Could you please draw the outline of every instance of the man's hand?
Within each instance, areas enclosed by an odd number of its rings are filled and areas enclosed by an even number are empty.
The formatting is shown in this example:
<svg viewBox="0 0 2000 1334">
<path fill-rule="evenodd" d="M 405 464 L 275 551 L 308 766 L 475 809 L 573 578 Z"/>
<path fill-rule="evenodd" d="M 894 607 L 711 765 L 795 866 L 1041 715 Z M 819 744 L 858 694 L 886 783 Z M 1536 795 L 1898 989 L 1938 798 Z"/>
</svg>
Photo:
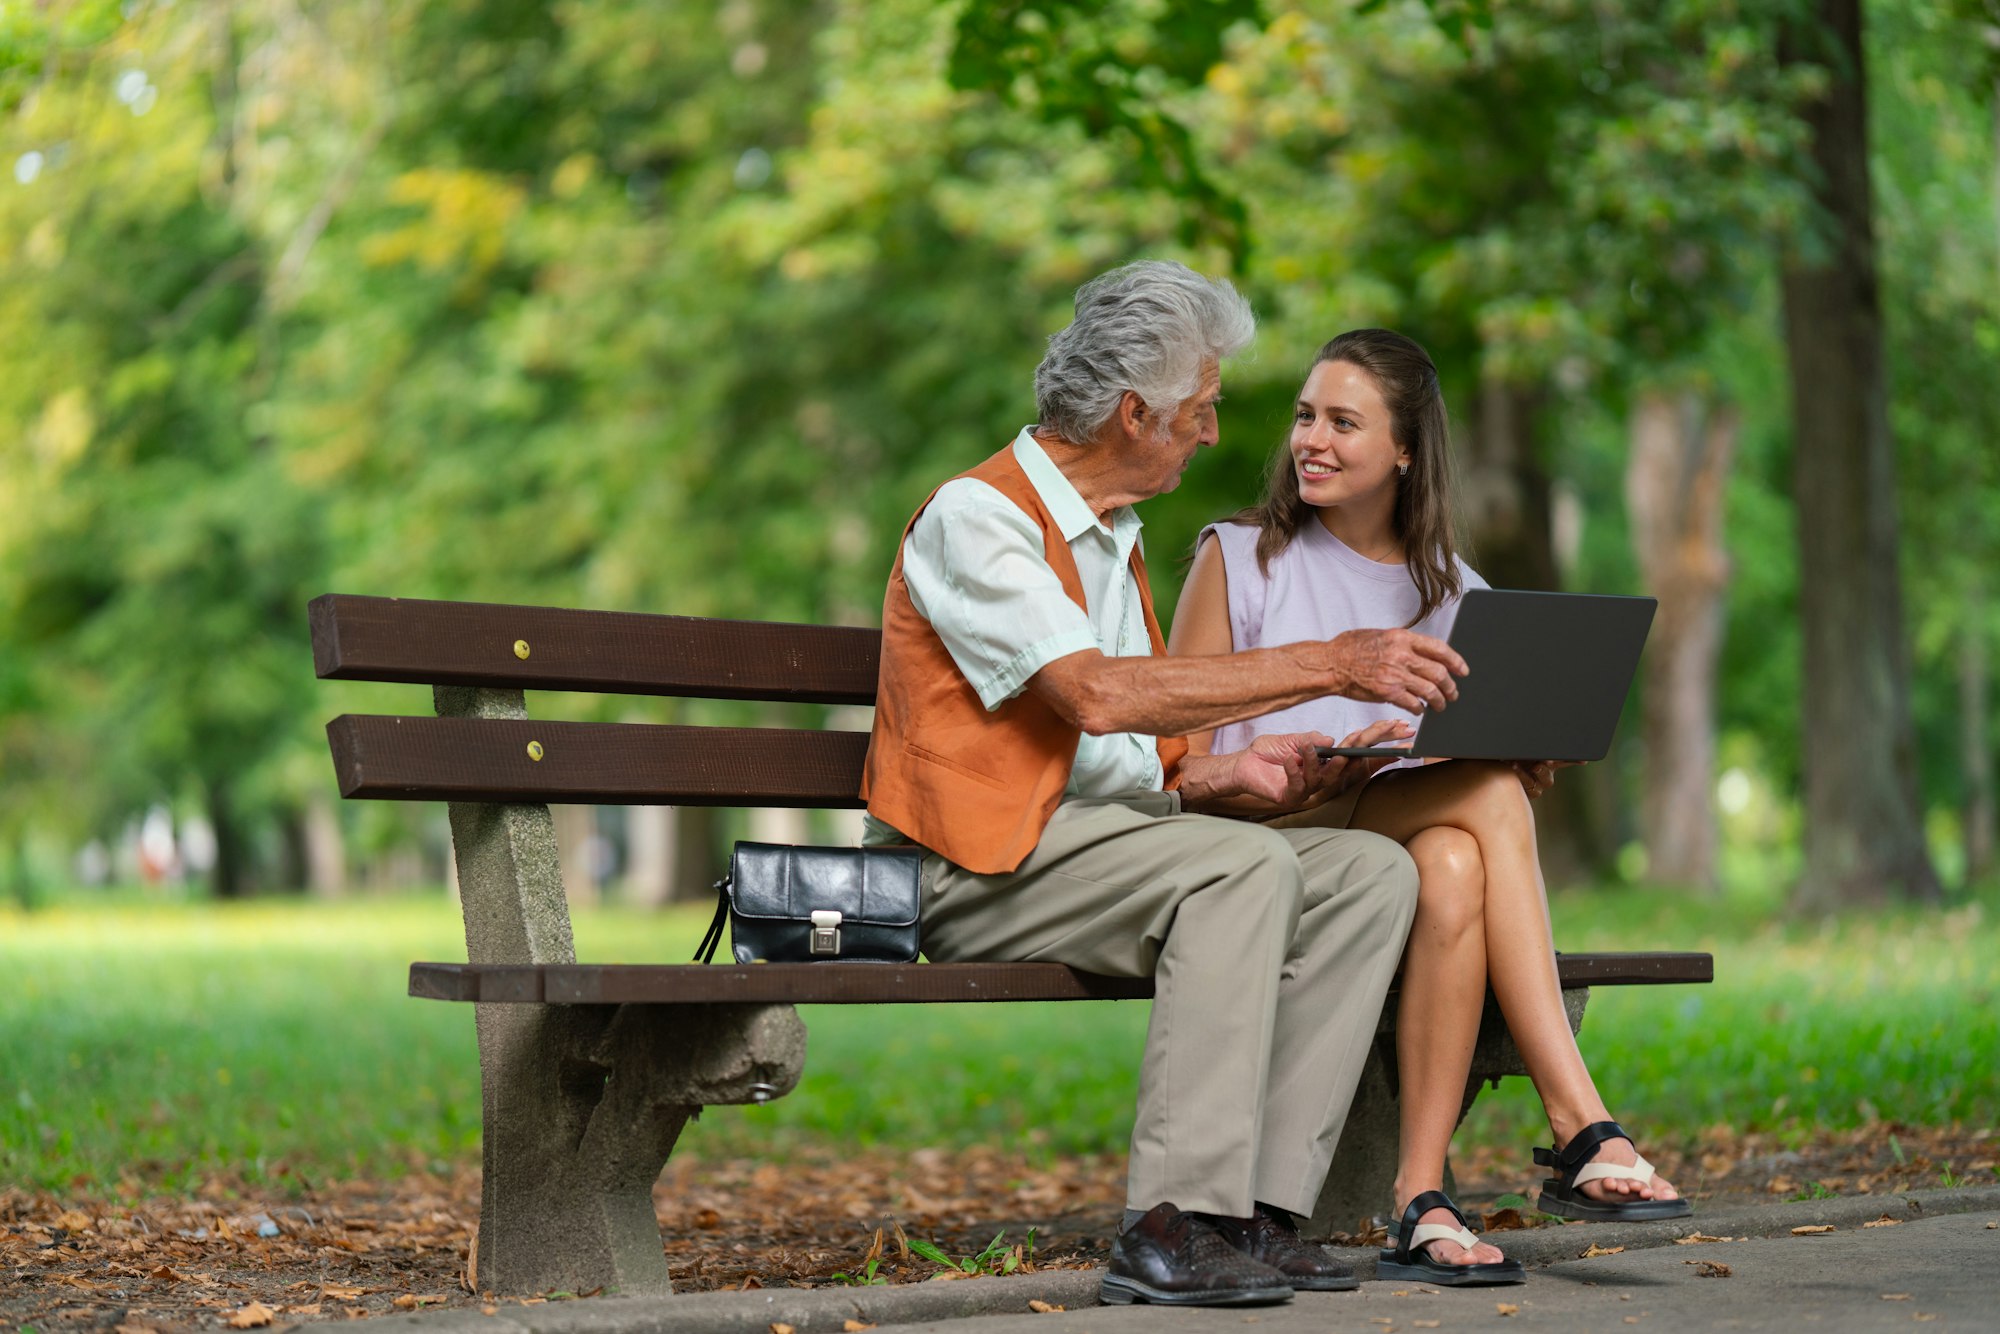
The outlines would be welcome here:
<svg viewBox="0 0 2000 1334">
<path fill-rule="evenodd" d="M 1265 816 L 1308 808 L 1343 793 L 1362 782 L 1396 758 L 1334 756 L 1321 760 L 1318 749 L 1336 744 L 1327 734 L 1311 733 L 1259 735 L 1245 750 L 1219 755 L 1190 757 L 1183 771 L 1182 799 L 1189 809 L 1225 810 L 1230 813 Z M 1358 731 L 1337 744 L 1348 747 L 1371 747 L 1409 738 L 1415 729 L 1401 720 L 1381 720 Z"/>
<path fill-rule="evenodd" d="M 1210 797 L 1250 796 L 1268 802 L 1281 809 L 1295 809 L 1322 785 L 1323 774 L 1340 761 L 1321 761 L 1317 748 L 1334 744 L 1331 738 L 1317 732 L 1257 736 L 1246 750 L 1214 758 L 1226 766 L 1211 778 Z"/>
<path fill-rule="evenodd" d="M 1454 676 L 1466 676 L 1469 670 L 1463 659 L 1443 641 L 1404 629 L 1349 631 L 1330 641 L 1347 681 L 1335 693 L 1358 700 L 1387 703 L 1412 713 L 1443 710 L 1458 694 Z"/>
</svg>

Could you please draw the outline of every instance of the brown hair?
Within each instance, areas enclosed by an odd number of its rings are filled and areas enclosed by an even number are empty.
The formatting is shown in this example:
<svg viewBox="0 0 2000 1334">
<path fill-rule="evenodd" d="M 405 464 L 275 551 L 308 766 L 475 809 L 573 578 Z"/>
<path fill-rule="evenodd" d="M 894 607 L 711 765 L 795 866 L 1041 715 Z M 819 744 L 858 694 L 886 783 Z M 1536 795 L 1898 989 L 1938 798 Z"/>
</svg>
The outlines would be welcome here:
<svg viewBox="0 0 2000 1334">
<path fill-rule="evenodd" d="M 1448 417 L 1434 363 L 1423 347 L 1407 337 L 1382 328 L 1344 332 L 1322 346 L 1307 371 L 1325 362 L 1347 362 L 1370 374 L 1390 411 L 1392 440 L 1410 455 L 1409 473 L 1398 478 L 1392 524 L 1421 601 L 1413 626 L 1461 591 L 1454 520 Z M 1301 497 L 1288 434 L 1271 461 L 1263 501 L 1236 513 L 1231 521 L 1258 526 L 1257 556 L 1261 570 L 1294 540 L 1303 523 L 1317 521 L 1314 508 Z"/>
</svg>

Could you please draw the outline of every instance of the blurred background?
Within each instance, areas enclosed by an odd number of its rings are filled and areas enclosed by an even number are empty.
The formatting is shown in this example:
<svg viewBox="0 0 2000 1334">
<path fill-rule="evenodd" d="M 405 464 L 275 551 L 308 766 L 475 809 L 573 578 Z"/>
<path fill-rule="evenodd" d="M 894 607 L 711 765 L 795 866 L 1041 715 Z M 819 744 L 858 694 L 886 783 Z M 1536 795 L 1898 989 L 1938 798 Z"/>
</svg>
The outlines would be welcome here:
<svg viewBox="0 0 2000 1334">
<path fill-rule="evenodd" d="M 1551 802 L 1544 841 L 1558 882 L 1801 882 L 1809 734 L 1823 731 L 1824 770 L 1895 769 L 1909 806 L 1798 894 L 1809 905 L 1964 888 L 1993 868 L 1991 598 L 2000 402 L 2000 22 L 1991 3 L 1871 2 L 1859 67 L 1833 3 L 1131 0 L 1105 5 L 727 0 L 726 4 L 17 0 L 0 5 L 0 865 L 0 891 L 25 905 L 79 887 L 144 884 L 163 894 L 345 893 L 448 879 L 442 811 L 339 806 L 319 725 L 339 710 L 425 708 L 312 681 L 303 604 L 324 591 L 873 624 L 898 528 L 929 486 L 987 454 L 1032 416 L 1031 371 L 1080 281 L 1137 256 L 1175 257 L 1240 283 L 1265 321 L 1254 354 L 1229 369 L 1222 445 L 1144 513 L 1164 608 L 1197 527 L 1251 500 L 1312 350 L 1343 328 L 1387 324 L 1426 343 L 1446 371 L 1475 563 L 1495 585 L 1659 594 L 1667 602 L 1617 754 Z M 566 815 L 572 890 L 649 902 L 697 890 L 746 816 L 610 810 Z M 1816 582 L 1883 718 L 1808 726 L 1803 682 L 1844 665 L 1801 649 Z M 1879 367 L 1787 284 L 1815 265 L 1867 287 Z M 1811 486 L 1846 432 L 1869 437 L 1859 490 Z M 1862 555 L 1816 581 L 1799 554 L 1812 535 Z M 1822 121 L 1847 87 L 1866 96 L 1865 140 Z M 1830 188 L 1843 163 L 1863 165 L 1862 223 Z M 1799 429 L 1812 398 L 1835 406 L 1835 426 Z M 633 700 L 615 717 L 666 718 L 676 705 Z"/>
<path fill-rule="evenodd" d="M 1225 368 L 1224 441 L 1143 512 L 1161 609 L 1172 608 L 1194 533 L 1254 498 L 1313 350 L 1342 329 L 1385 324 L 1434 352 L 1454 418 L 1472 560 L 1494 585 L 1658 595 L 1663 607 L 1612 758 L 1566 778 L 1540 810 L 1560 939 L 1598 948 L 1716 948 L 1714 995 L 1633 1007 L 1601 1072 L 1689 1142 L 1713 1125 L 1989 1124 L 1998 1106 L 1992 673 L 2000 505 L 2000 9 L 1995 0 L 1318 0 L 931 3 L 927 0 L 0 0 L 0 959 L 12 980 L 0 1007 L 0 1163 L 34 1181 L 112 1180 L 140 1161 L 171 1174 L 210 1163 L 457 1161 L 478 1131 L 469 1024 L 398 997 L 402 965 L 459 949 L 443 808 L 339 801 L 321 725 L 338 712 L 428 713 L 426 691 L 314 681 L 304 604 L 326 591 L 873 625 L 899 528 L 931 486 L 993 452 L 1032 417 L 1031 371 L 1083 280 L 1136 257 L 1172 257 L 1239 283 L 1264 321 L 1254 352 Z M 815 1049 L 858 1072 L 849 1091 L 758 1114 L 848 1137 L 860 1122 L 897 1139 L 1054 1131 L 1054 1147 L 1117 1149 L 1129 1111 L 1129 1073 L 1021 1119 L 1007 1090 L 1099 1063 L 1018 1060 L 1074 1023 L 993 1016 L 815 1023 Z M 845 822 L 783 812 L 569 808 L 556 814 L 585 953 L 682 958 L 706 914 L 655 906 L 706 893 L 733 837 L 846 838 Z M 870 1099 L 868 1063 L 931 1042 L 957 1050 L 989 1024 L 994 1084 L 910 1111 Z M 538 696 L 536 717 L 725 721 L 746 706 Z M 1126 1042 L 1144 1013 L 1125 1006 L 1076 1042 Z M 1486 1130 L 1507 1141 L 1535 1118 L 1520 1099 Z M 819 724 L 863 729 L 867 713 L 817 711 Z"/>
</svg>

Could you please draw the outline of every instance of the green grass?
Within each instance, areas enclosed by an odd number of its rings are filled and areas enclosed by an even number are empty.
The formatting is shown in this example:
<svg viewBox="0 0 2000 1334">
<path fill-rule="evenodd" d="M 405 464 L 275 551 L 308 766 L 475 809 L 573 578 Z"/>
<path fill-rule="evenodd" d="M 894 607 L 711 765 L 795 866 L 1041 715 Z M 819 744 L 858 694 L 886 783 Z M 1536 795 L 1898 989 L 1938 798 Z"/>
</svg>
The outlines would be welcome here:
<svg viewBox="0 0 2000 1334">
<path fill-rule="evenodd" d="M 478 1151 L 478 1084 L 470 1010 L 403 996 L 408 961 L 463 957 L 456 907 L 441 899 L 164 907 L 61 908 L 0 919 L 0 1182 L 107 1187 L 126 1177 L 174 1187 L 220 1171 L 257 1181 L 382 1173 L 468 1160 Z M 1563 948 L 1702 948 L 1717 954 L 1714 987 L 1604 988 L 1593 999 L 1582 1042 L 1613 1110 L 1646 1135 L 1690 1136 L 1711 1125 L 1805 1134 L 1884 1118 L 1916 1124 L 1994 1124 L 2000 1115 L 2000 929 L 1989 906 L 1859 916 L 1824 925 L 1773 924 L 1775 903 L 1739 897 L 1712 904 L 1661 891 L 1611 890 L 1557 900 L 1558 939 Z M 766 1108 L 714 1109 L 687 1133 L 681 1149 L 704 1156 L 830 1150 L 858 1144 L 1002 1144 L 1052 1154 L 1123 1147 L 1147 1008 L 1126 1004 L 808 1008 L 809 1066 L 799 1092 Z M 698 909 L 657 915 L 598 909 L 576 913 L 580 957 L 599 961 L 685 959 L 707 917 Z M 1523 1147 L 1545 1134 L 1531 1088 L 1513 1079 L 1480 1100 L 1463 1134 Z"/>
</svg>

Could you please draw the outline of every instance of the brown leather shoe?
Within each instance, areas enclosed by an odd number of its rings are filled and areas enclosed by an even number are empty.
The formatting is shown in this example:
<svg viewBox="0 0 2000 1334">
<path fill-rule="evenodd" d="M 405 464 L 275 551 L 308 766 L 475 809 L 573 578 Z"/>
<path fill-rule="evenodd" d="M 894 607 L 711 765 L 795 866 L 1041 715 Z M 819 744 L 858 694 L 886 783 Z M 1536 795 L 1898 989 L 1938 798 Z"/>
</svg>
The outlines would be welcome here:
<svg viewBox="0 0 2000 1334">
<path fill-rule="evenodd" d="M 1275 1304 L 1289 1301 L 1294 1293 L 1291 1281 L 1279 1271 L 1248 1256 L 1225 1240 L 1211 1224 L 1166 1202 L 1156 1206 L 1114 1240 L 1108 1270 L 1101 1284 L 1101 1299 L 1106 1305 L 1143 1303 L 1210 1306 L 1241 1306 Z"/>
<path fill-rule="evenodd" d="M 1223 1239 L 1247 1256 L 1280 1272 L 1294 1289 L 1310 1291 L 1345 1291 L 1359 1289 L 1359 1280 L 1321 1246 L 1309 1243 L 1300 1237 L 1293 1219 L 1259 1204 L 1248 1221 L 1216 1217 L 1209 1220 Z"/>
</svg>

